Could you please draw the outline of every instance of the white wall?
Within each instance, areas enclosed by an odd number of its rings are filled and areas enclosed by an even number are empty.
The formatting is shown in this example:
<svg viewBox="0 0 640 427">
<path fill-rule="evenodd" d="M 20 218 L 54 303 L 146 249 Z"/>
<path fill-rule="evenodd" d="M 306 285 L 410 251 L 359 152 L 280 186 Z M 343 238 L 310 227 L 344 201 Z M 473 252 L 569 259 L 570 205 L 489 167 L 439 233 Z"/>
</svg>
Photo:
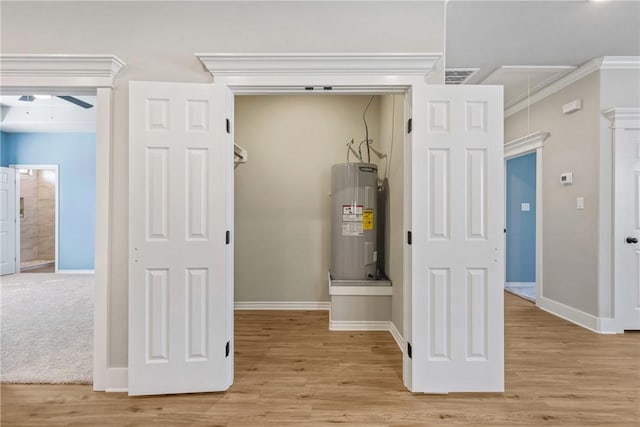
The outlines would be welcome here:
<svg viewBox="0 0 640 427">
<path fill-rule="evenodd" d="M 403 329 L 403 253 L 404 237 L 403 214 L 403 195 L 404 123 L 404 95 L 386 95 L 382 97 L 380 112 L 380 146 L 383 153 L 387 154 L 389 162 L 387 188 L 386 225 L 384 229 L 386 237 L 384 254 L 385 258 L 386 273 L 392 282 L 392 320 L 396 328 L 402 333 Z M 383 177 L 384 169 L 384 161 L 380 161 L 380 176 Z"/>
<path fill-rule="evenodd" d="M 236 96 L 235 123 L 235 141 L 248 151 L 249 162 L 237 166 L 235 173 L 235 301 L 329 301 L 327 281 L 331 251 L 331 165 L 346 162 L 346 145 L 352 138 L 357 142 L 363 140 L 365 133 L 362 114 L 370 96 L 326 95 L 294 95 L 290 96 Z M 380 123 L 380 98 L 375 97 L 367 112 L 368 133 L 375 142 L 374 147 L 378 147 Z"/>
<path fill-rule="evenodd" d="M 383 2 L 41 2 L 3 2 L 0 23 L 2 30 L 0 49 L 3 53 L 105 53 L 117 55 L 127 64 L 116 80 L 114 95 L 112 227 L 111 240 L 112 245 L 110 282 L 109 364 L 113 367 L 127 366 L 128 226 L 128 81 L 133 80 L 207 82 L 211 80 L 195 57 L 194 52 L 426 52 L 441 53 L 444 49 L 444 2 Z M 429 81 L 442 81 L 442 67 Z"/>
</svg>

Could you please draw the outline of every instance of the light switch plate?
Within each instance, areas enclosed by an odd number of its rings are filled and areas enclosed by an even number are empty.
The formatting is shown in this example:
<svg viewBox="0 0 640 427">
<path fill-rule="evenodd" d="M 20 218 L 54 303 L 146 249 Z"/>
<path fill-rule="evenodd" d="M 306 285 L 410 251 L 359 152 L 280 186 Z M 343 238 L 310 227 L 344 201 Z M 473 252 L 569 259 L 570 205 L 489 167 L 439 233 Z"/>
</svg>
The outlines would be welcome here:
<svg viewBox="0 0 640 427">
<path fill-rule="evenodd" d="M 577 197 L 576 200 L 576 209 L 581 210 L 585 209 L 584 208 L 584 197 Z"/>
<path fill-rule="evenodd" d="M 522 212 L 526 212 L 530 211 L 530 203 L 521 203 L 521 210 Z"/>
</svg>

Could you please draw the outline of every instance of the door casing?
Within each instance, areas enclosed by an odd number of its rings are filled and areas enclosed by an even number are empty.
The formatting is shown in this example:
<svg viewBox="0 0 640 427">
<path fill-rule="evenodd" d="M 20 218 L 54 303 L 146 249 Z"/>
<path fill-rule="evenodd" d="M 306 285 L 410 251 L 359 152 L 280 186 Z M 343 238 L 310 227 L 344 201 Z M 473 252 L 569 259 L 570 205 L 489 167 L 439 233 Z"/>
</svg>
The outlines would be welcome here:
<svg viewBox="0 0 640 427">
<path fill-rule="evenodd" d="M 112 90 L 115 77 L 124 66 L 124 62 L 114 55 L 98 54 L 66 55 L 32 54 L 2 54 L 0 58 L 0 92 L 4 95 L 20 95 L 38 93 L 45 93 L 55 95 L 87 95 L 96 96 L 96 189 L 95 268 L 94 336 L 93 357 L 93 390 L 98 391 L 112 390 L 117 391 L 121 388 L 122 368 L 111 368 L 109 362 L 109 298 L 111 253 L 111 215 L 112 163 L 113 131 Z"/>
<path fill-rule="evenodd" d="M 536 300 L 535 304 L 539 307 L 543 293 L 543 266 L 542 262 L 543 246 L 543 188 L 542 184 L 543 172 L 543 146 L 545 141 L 550 137 L 550 133 L 545 131 L 540 131 L 505 143 L 504 154 L 504 160 L 505 178 L 508 160 L 532 153 L 536 153 L 536 230 L 535 238 L 536 242 L 535 260 L 536 288 Z M 506 178 L 504 191 L 506 204 Z M 505 278 L 506 276 L 506 250 L 505 252 Z"/>
</svg>

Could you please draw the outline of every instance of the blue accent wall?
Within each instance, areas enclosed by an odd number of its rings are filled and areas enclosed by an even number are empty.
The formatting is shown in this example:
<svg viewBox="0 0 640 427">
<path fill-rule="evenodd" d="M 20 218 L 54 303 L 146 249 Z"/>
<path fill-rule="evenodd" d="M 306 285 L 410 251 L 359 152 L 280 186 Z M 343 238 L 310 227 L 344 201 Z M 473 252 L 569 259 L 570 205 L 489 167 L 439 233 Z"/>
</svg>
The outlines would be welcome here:
<svg viewBox="0 0 640 427">
<path fill-rule="evenodd" d="M 506 247 L 506 282 L 535 282 L 536 224 L 536 153 L 527 155 L 508 160 L 506 167 L 506 226 L 507 230 Z M 530 203 L 530 211 L 522 211 L 522 203 Z"/>
<path fill-rule="evenodd" d="M 95 134 L 79 133 L 4 133 L 0 134 L 0 165 L 5 166 L 12 164 L 57 164 L 59 168 L 59 251 L 58 268 L 62 270 L 90 270 L 94 268 L 95 222 L 96 209 L 95 180 L 96 144 Z"/>
</svg>

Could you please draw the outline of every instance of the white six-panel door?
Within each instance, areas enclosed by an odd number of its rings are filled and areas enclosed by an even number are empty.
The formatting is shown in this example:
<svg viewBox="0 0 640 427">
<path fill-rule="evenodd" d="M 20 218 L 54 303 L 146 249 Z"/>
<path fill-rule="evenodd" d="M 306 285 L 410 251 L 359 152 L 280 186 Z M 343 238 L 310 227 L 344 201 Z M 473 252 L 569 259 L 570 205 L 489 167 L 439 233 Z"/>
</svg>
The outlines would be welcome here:
<svg viewBox="0 0 640 427">
<path fill-rule="evenodd" d="M 614 234 L 615 268 L 616 318 L 619 323 L 618 328 L 621 332 L 625 330 L 640 330 L 640 155 L 640 130 L 636 121 L 630 121 L 635 128 L 626 129 L 616 123 L 614 138 L 615 149 L 614 153 L 615 171 L 615 229 Z"/>
<path fill-rule="evenodd" d="M 411 263 L 411 333 L 408 339 L 411 346 L 412 391 L 440 393 L 474 391 L 504 391 L 503 310 L 504 257 L 503 246 L 504 211 L 503 204 L 503 101 L 502 86 L 459 86 L 432 86 L 414 89 L 412 96 L 411 177 Z"/>
<path fill-rule="evenodd" d="M 16 198 L 16 181 L 15 168 L 0 167 L 0 275 L 12 274 L 16 272 Z"/>
<path fill-rule="evenodd" d="M 230 387 L 233 377 L 232 301 L 227 274 L 228 237 L 228 166 L 232 167 L 232 146 L 227 123 L 226 90 L 209 84 L 130 82 L 130 177 L 129 358 L 129 395 L 222 391 Z"/>
</svg>

